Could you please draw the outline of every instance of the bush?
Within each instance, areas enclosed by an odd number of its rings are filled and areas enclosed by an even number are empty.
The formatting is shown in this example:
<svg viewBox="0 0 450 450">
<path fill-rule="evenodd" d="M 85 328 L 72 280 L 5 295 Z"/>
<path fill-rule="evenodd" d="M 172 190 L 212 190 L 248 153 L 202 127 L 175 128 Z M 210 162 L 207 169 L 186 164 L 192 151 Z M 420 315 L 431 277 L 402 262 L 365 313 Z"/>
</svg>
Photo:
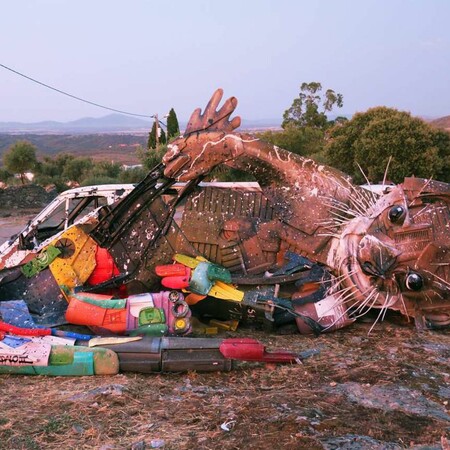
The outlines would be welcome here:
<svg viewBox="0 0 450 450">
<path fill-rule="evenodd" d="M 420 119 L 412 117 L 409 113 L 385 107 L 370 108 L 366 113 L 358 113 L 349 121 L 332 129 L 330 133 L 330 140 L 326 150 L 327 163 L 349 174 L 354 178 L 355 182 L 364 183 L 365 179 L 358 166 L 360 166 L 371 182 L 375 183 L 382 182 L 387 165 L 390 159 L 388 179 L 396 183 L 401 183 L 406 176 L 414 176 L 428 178 L 432 177 L 444 181 L 450 181 L 450 134 L 435 129 Z"/>
</svg>

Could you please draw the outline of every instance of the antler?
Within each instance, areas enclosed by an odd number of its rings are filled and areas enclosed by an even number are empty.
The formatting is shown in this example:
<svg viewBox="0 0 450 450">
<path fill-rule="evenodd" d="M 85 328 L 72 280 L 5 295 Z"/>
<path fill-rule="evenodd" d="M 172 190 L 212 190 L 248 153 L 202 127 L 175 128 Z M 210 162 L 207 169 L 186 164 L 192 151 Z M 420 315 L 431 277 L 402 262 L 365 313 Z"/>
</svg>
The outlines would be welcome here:
<svg viewBox="0 0 450 450">
<path fill-rule="evenodd" d="M 203 114 L 201 114 L 201 108 L 197 108 L 192 114 L 185 131 L 184 136 L 186 137 L 190 134 L 200 131 L 208 130 L 209 131 L 218 131 L 231 132 L 241 125 L 241 120 L 239 116 L 235 117 L 230 122 L 229 118 L 237 106 L 237 99 L 234 97 L 227 99 L 221 108 L 218 111 L 217 108 L 223 96 L 223 90 L 219 88 L 215 91 L 207 105 Z"/>
</svg>

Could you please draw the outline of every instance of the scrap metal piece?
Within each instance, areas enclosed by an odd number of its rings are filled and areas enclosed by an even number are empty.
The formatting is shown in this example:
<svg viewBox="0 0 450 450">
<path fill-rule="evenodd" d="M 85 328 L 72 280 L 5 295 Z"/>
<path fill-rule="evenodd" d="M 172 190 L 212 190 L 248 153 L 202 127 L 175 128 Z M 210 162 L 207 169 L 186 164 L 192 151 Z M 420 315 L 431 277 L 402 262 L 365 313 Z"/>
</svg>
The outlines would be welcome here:
<svg viewBox="0 0 450 450">
<path fill-rule="evenodd" d="M 2 272 L 3 280 L 0 284 L 0 301 L 15 299 L 23 299 L 26 303 L 35 323 L 39 325 L 48 326 L 54 326 L 66 323 L 65 316 L 65 312 L 67 308 L 67 301 L 63 295 L 50 270 L 47 268 L 30 278 L 26 278 L 20 270 L 20 268 L 8 269 Z"/>
</svg>

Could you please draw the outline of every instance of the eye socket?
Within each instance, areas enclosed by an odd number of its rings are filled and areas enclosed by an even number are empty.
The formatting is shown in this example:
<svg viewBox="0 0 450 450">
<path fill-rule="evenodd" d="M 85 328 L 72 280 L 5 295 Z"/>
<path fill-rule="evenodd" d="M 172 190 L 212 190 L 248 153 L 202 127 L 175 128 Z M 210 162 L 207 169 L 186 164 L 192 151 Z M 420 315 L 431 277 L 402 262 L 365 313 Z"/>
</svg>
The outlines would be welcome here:
<svg viewBox="0 0 450 450">
<path fill-rule="evenodd" d="M 405 285 L 407 289 L 414 291 L 418 291 L 422 289 L 424 284 L 424 280 L 423 280 L 422 276 L 417 273 L 413 272 L 411 272 L 406 276 L 405 281 Z"/>
<path fill-rule="evenodd" d="M 389 220 L 393 223 L 398 223 L 402 221 L 404 219 L 405 215 L 405 209 L 403 206 L 399 205 L 395 205 L 389 210 L 388 215 Z"/>
</svg>

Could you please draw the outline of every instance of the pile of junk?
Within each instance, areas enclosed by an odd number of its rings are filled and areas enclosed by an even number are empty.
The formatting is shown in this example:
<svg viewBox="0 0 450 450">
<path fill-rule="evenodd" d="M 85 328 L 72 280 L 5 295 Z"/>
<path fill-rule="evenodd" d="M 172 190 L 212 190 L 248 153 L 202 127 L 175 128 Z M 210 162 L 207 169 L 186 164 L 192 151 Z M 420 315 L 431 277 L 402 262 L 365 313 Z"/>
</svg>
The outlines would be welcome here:
<svg viewBox="0 0 450 450">
<path fill-rule="evenodd" d="M 106 202 L 99 186 L 67 193 L 60 208 L 50 209 L 0 247 L 0 373 L 63 375 L 115 374 L 120 370 L 142 372 L 200 370 L 204 371 L 231 370 L 233 360 L 296 364 L 303 356 L 289 351 L 267 351 L 263 343 L 251 338 L 217 338 L 218 330 L 234 331 L 241 324 L 254 323 L 270 331 L 281 330 L 315 335 L 345 327 L 371 311 L 376 312 L 374 326 L 390 309 L 411 321 L 420 329 L 444 329 L 450 327 L 450 184 L 429 180 L 407 177 L 401 185 L 384 187 L 381 192 L 353 185 L 347 175 L 252 137 L 234 132 L 241 120 L 229 117 L 238 104 L 234 96 L 218 108 L 223 91 L 217 90 L 203 112 L 195 110 L 183 135 L 171 142 L 162 161 L 137 186 L 111 189 L 115 199 Z M 204 183 L 204 178 L 220 164 L 252 173 L 257 183 Z"/>
</svg>

